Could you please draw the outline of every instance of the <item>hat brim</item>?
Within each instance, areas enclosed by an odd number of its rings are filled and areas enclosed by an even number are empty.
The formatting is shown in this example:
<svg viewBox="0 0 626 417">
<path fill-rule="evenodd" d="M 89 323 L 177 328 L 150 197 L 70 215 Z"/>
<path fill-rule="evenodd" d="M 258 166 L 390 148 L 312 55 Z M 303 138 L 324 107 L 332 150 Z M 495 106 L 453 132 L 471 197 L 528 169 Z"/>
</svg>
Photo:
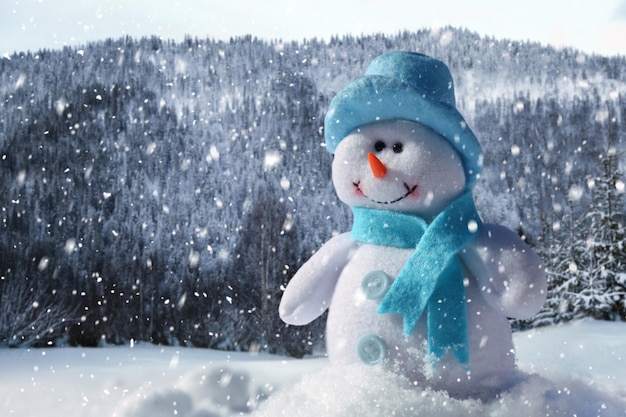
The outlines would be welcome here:
<svg viewBox="0 0 626 417">
<path fill-rule="evenodd" d="M 416 122 L 429 127 L 449 141 L 459 154 L 463 162 L 468 184 L 474 184 L 482 168 L 482 149 L 476 137 L 456 108 L 442 102 L 436 102 L 425 98 L 425 94 L 419 91 L 413 86 L 393 78 L 383 76 L 371 75 L 356 79 L 343 89 L 332 99 L 325 120 L 324 127 L 326 147 L 329 152 L 334 154 L 337 146 L 343 138 L 358 128 L 376 122 L 398 119 Z"/>
</svg>

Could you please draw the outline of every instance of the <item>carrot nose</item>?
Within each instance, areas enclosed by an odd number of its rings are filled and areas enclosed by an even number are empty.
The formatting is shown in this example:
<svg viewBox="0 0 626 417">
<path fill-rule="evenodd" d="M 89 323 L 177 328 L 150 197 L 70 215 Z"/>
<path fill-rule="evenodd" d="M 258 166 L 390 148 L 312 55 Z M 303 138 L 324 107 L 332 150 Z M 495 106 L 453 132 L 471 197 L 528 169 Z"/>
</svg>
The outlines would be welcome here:
<svg viewBox="0 0 626 417">
<path fill-rule="evenodd" d="M 374 177 L 379 178 L 383 178 L 386 174 L 387 170 L 385 166 L 372 152 L 368 153 L 368 161 Z"/>
</svg>

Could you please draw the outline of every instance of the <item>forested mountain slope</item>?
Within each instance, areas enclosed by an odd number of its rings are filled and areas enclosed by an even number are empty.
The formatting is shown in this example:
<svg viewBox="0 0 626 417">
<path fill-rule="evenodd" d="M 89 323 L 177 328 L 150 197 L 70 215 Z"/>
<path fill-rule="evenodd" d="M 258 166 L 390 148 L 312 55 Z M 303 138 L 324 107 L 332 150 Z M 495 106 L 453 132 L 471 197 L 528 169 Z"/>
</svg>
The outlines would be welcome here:
<svg viewBox="0 0 626 417">
<path fill-rule="evenodd" d="M 334 233 L 350 229 L 349 211 L 338 202 L 330 183 L 330 155 L 324 150 L 322 126 L 325 110 L 334 93 L 363 71 L 372 58 L 386 51 L 402 49 L 426 53 L 447 62 L 455 79 L 458 105 L 485 149 L 485 171 L 475 193 L 483 219 L 518 229 L 545 259 L 550 271 L 552 295 L 538 322 L 545 323 L 586 315 L 606 318 L 625 317 L 623 169 L 626 137 L 626 59 L 595 56 L 533 44 L 483 38 L 471 32 L 448 28 L 436 31 L 283 43 L 244 37 L 225 42 L 190 38 L 179 44 L 155 38 L 106 40 L 79 48 L 21 53 L 0 62 L 0 342 L 8 345 L 60 343 L 91 345 L 126 342 L 130 339 L 235 349 L 264 349 L 300 355 L 321 343 L 323 322 L 298 329 L 285 327 L 276 314 L 282 288 L 304 260 Z"/>
</svg>

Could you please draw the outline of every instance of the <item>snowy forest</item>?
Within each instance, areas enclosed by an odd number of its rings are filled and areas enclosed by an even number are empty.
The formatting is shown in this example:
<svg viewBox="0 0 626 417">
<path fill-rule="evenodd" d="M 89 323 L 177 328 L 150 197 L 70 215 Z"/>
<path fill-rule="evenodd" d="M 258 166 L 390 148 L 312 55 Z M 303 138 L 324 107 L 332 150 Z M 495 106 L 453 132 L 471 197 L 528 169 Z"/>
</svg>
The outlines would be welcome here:
<svg viewBox="0 0 626 417">
<path fill-rule="evenodd" d="M 76 48 L 17 53 L 0 61 L 0 346 L 96 346 L 143 341 L 161 344 L 273 352 L 299 357 L 323 348 L 324 319 L 300 328 L 282 324 L 277 312 L 282 290 L 300 265 L 333 234 L 349 230 L 352 215 L 335 196 L 330 179 L 331 155 L 324 150 L 322 128 L 325 111 L 333 94 L 362 73 L 372 57 L 391 50 L 411 50 L 431 55 L 447 63 L 454 77 L 458 107 L 481 142 L 485 153 L 484 172 L 474 193 L 483 221 L 503 224 L 519 232 L 544 259 L 549 277 L 549 300 L 537 318 L 513 323 L 515 328 L 549 325 L 588 316 L 606 320 L 626 320 L 625 154 L 626 150 L 626 58 L 597 56 L 530 43 L 486 38 L 465 30 L 448 28 L 386 35 L 336 37 L 327 41 L 312 39 L 297 42 L 263 41 L 250 36 L 223 41 L 188 38 L 179 43 L 155 38 L 110 39 Z"/>
</svg>

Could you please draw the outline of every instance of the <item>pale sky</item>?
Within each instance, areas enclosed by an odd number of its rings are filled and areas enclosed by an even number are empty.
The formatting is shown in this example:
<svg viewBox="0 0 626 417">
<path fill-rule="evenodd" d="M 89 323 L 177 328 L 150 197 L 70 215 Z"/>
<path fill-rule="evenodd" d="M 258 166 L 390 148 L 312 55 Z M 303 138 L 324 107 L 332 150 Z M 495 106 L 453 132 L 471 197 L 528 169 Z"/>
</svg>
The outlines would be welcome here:
<svg viewBox="0 0 626 417">
<path fill-rule="evenodd" d="M 227 39 L 232 36 L 251 34 L 263 39 L 300 40 L 313 37 L 328 39 L 331 35 L 384 33 L 395 34 L 402 30 L 412 31 L 449 25 L 500 38 L 536 41 L 557 46 L 572 46 L 583 51 L 605 55 L 626 54 L 626 0 L 377 0 L 130 0 L 0 0 L 0 57 L 18 51 L 61 48 L 66 45 L 75 46 L 109 37 L 156 35 L 167 39 L 182 40 L 185 34 L 204 38 Z"/>
</svg>

